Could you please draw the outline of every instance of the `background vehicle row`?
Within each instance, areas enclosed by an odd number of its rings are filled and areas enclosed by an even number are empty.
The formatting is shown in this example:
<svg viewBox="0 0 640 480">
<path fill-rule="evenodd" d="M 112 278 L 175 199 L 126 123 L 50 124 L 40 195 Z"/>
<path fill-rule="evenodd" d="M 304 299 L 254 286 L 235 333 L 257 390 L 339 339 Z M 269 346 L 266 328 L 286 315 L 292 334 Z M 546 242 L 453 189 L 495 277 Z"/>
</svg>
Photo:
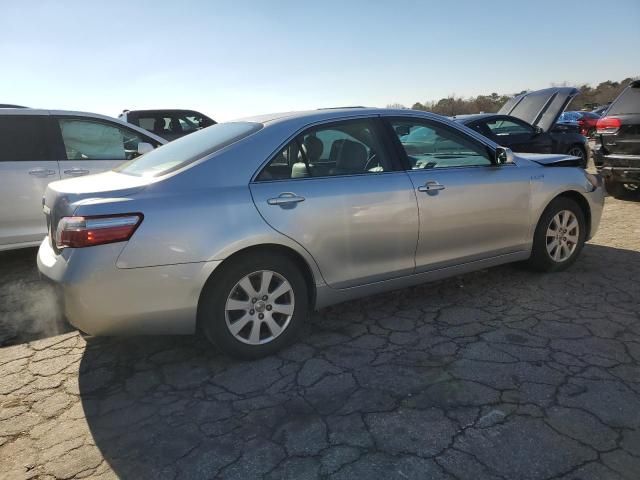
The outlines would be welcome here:
<svg viewBox="0 0 640 480">
<path fill-rule="evenodd" d="M 38 244 L 47 232 L 42 213 L 42 197 L 48 183 L 56 180 L 92 174 L 107 171 L 122 163 L 165 143 L 163 139 L 132 125 L 104 116 L 79 112 L 38 110 L 25 108 L 0 110 L 0 250 Z"/>
</svg>

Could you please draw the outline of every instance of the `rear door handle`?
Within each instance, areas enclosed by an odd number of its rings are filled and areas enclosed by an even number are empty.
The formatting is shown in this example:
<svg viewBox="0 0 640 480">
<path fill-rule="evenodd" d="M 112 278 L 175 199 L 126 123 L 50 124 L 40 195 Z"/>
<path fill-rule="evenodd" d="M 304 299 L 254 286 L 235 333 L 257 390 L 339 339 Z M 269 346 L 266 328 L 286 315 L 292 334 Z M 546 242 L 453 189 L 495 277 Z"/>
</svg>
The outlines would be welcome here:
<svg viewBox="0 0 640 480">
<path fill-rule="evenodd" d="M 298 196 L 294 193 L 290 192 L 284 192 L 277 197 L 268 199 L 267 202 L 270 205 L 284 205 L 298 203 L 304 201 L 305 199 L 304 197 Z"/>
<path fill-rule="evenodd" d="M 75 176 L 79 176 L 89 174 L 90 172 L 89 170 L 85 169 L 73 168 L 75 169 L 64 170 L 64 173 L 68 175 Z"/>
<path fill-rule="evenodd" d="M 418 186 L 418 191 L 423 192 L 429 192 L 443 190 L 445 189 L 445 186 L 436 181 L 428 181 L 422 186 Z"/>
<path fill-rule="evenodd" d="M 36 168 L 36 169 L 29 170 L 28 174 L 33 176 L 40 177 L 45 177 L 49 176 L 57 174 L 55 173 L 57 172 L 51 169 L 40 168 Z"/>
</svg>

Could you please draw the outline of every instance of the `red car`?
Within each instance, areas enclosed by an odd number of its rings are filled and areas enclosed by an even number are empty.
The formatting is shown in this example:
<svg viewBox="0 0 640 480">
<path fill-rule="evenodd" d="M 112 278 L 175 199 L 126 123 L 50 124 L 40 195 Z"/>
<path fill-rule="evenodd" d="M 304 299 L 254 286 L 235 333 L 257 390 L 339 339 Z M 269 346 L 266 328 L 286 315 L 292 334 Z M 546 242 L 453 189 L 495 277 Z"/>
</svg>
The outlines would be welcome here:
<svg viewBox="0 0 640 480">
<path fill-rule="evenodd" d="M 591 137 L 595 135 L 597 122 L 600 118 L 600 116 L 592 112 L 582 111 L 566 111 L 558 118 L 558 123 L 564 123 L 577 124 L 579 128 L 580 134 L 581 134 L 587 137 Z"/>
</svg>

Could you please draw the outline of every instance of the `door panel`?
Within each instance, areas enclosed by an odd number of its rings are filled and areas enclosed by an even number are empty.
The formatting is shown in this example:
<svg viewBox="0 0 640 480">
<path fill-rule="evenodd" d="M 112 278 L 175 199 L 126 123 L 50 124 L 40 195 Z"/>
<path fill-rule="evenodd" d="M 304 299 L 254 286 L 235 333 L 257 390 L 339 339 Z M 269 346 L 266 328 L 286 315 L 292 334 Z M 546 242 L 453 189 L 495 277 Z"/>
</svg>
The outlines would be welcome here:
<svg viewBox="0 0 640 480">
<path fill-rule="evenodd" d="M 40 242 L 46 234 L 46 223 L 42 208 L 42 199 L 48 183 L 60 179 L 58 162 L 53 160 L 50 149 L 47 115 L 31 115 L 27 113 L 23 115 L 0 115 L 0 245 Z"/>
<path fill-rule="evenodd" d="M 298 242 L 314 257 L 327 284 L 336 288 L 343 288 L 387 279 L 413 273 L 414 267 L 414 255 L 417 241 L 418 219 L 416 200 L 411 182 L 405 172 L 391 172 L 381 174 L 357 175 L 254 183 L 250 186 L 254 201 L 263 218 L 275 229 Z"/>
<path fill-rule="evenodd" d="M 419 211 L 419 240 L 416 252 L 416 272 L 418 273 L 523 250 L 527 241 L 529 225 L 529 178 L 523 170 L 513 164 L 501 166 L 496 165 L 491 148 L 467 133 L 439 121 L 404 117 L 388 118 L 388 130 L 395 142 L 398 153 L 403 159 L 417 196 Z"/>
<path fill-rule="evenodd" d="M 0 244 L 9 244 L 41 241 L 46 235 L 46 223 L 42 208 L 42 200 L 47 184 L 59 179 L 58 161 L 32 161 L 0 162 Z"/>
<path fill-rule="evenodd" d="M 507 146 L 516 152 L 531 153 L 539 153 L 543 154 L 552 153 L 553 149 L 553 141 L 549 133 L 543 132 L 527 136 L 518 135 L 512 140 L 513 144 Z"/>
<path fill-rule="evenodd" d="M 530 193 L 529 180 L 516 165 L 452 169 L 413 170 L 408 173 L 417 193 L 420 218 L 420 237 L 416 255 L 416 272 L 455 265 L 524 249 L 529 231 L 529 199 Z"/>
</svg>

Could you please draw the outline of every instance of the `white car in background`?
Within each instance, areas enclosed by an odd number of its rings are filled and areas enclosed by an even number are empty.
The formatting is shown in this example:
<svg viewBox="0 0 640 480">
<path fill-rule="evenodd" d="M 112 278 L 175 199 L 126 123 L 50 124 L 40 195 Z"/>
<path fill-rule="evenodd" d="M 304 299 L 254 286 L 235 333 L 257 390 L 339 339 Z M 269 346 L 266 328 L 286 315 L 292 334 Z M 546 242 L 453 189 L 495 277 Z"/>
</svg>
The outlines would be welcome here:
<svg viewBox="0 0 640 480">
<path fill-rule="evenodd" d="M 0 250 L 7 250 L 38 245 L 46 235 L 46 223 L 43 213 L 42 198 L 47 185 L 52 181 L 108 171 L 121 164 L 166 143 L 164 139 L 133 125 L 102 115 L 81 112 L 40 110 L 25 108 L 0 108 Z"/>
</svg>

